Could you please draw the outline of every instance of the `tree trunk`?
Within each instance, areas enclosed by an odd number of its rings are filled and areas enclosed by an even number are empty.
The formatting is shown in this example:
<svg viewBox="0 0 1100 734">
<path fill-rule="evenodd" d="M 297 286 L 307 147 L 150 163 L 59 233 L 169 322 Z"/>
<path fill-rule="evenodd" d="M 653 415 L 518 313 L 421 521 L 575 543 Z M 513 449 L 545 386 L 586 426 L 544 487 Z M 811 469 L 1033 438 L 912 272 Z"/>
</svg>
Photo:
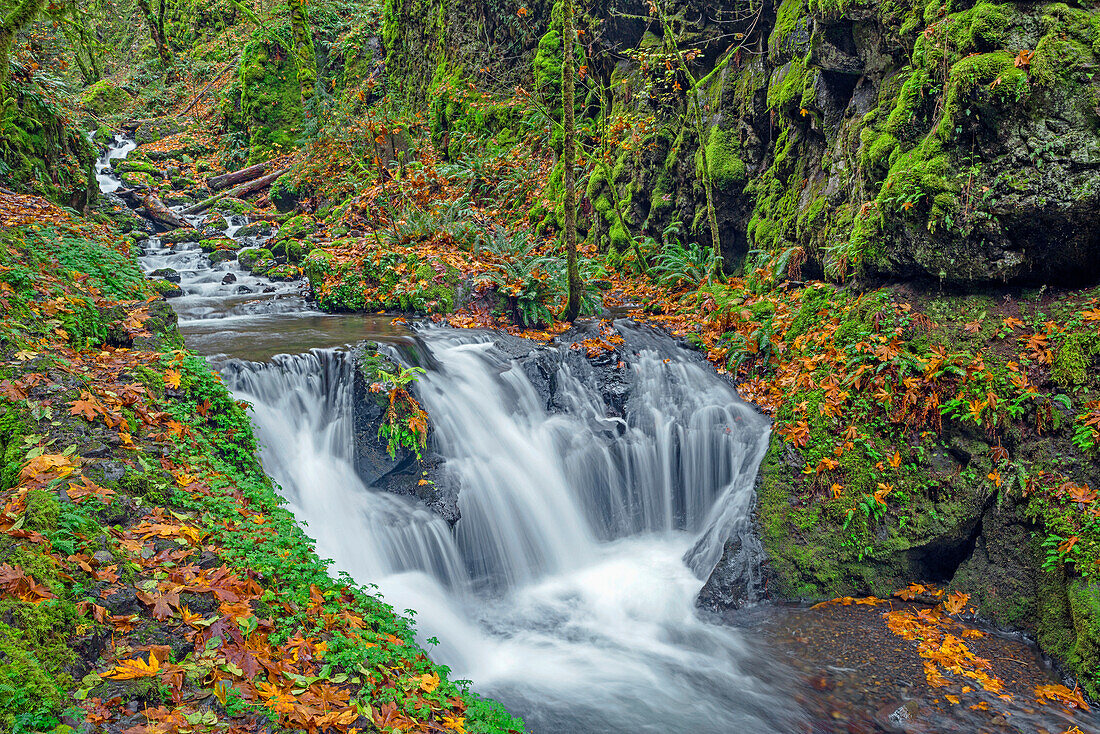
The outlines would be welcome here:
<svg viewBox="0 0 1100 734">
<path fill-rule="evenodd" d="M 573 56 L 576 38 L 573 0 L 565 0 L 564 4 L 562 82 L 564 140 L 563 145 L 564 181 L 564 230 L 567 266 L 568 297 L 564 318 L 567 322 L 575 320 L 580 313 L 582 284 L 579 276 L 576 234 L 576 215 L 577 201 L 575 176 L 576 142 L 574 99 L 575 91 L 575 77 Z"/>
<path fill-rule="evenodd" d="M 190 228 L 190 225 L 185 222 L 165 205 L 154 194 L 150 193 L 145 195 L 141 200 L 146 210 L 147 216 L 154 221 L 171 228 L 181 228 L 185 227 Z"/>
<path fill-rule="evenodd" d="M 280 176 L 289 171 L 289 167 L 278 170 L 232 189 L 213 196 L 184 210 L 184 214 L 188 215 L 200 213 L 218 201 L 224 198 L 239 198 L 269 186 Z"/>
<path fill-rule="evenodd" d="M 216 191 L 231 186 L 252 180 L 266 173 L 272 165 L 274 161 L 266 161 L 239 170 L 216 176 L 207 179 L 207 185 L 212 191 Z"/>
<path fill-rule="evenodd" d="M 14 7 L 5 14 L 0 15 L 0 87 L 6 86 L 10 74 L 9 58 L 16 36 L 22 28 L 34 19 L 46 4 L 46 0 L 22 0 L 15 3 Z"/>
<path fill-rule="evenodd" d="M 137 5 L 145 20 L 161 62 L 166 68 L 172 65 L 172 56 L 163 29 L 164 0 L 161 0 L 159 16 L 154 14 L 149 0 L 137 0 Z"/>
<path fill-rule="evenodd" d="M 293 53 L 303 108 L 312 100 L 317 76 L 316 57 L 308 17 L 306 12 L 304 0 L 287 0 L 289 9 L 293 43 Z"/>
</svg>

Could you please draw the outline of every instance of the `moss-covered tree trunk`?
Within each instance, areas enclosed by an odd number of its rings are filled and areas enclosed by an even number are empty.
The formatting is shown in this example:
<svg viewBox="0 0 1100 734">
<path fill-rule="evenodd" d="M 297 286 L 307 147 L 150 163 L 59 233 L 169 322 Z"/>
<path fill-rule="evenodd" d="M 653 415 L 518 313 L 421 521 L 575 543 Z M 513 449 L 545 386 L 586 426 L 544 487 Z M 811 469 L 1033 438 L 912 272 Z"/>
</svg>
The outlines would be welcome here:
<svg viewBox="0 0 1100 734">
<path fill-rule="evenodd" d="M 35 18 L 45 5 L 45 0 L 22 0 L 10 5 L 6 2 L 0 10 L 0 87 L 5 86 L 8 80 L 10 71 L 9 58 L 16 36 L 20 30 Z"/>
<path fill-rule="evenodd" d="M 303 109 L 307 108 L 307 103 L 313 98 L 317 76 L 316 57 L 308 17 L 306 12 L 304 0 L 288 0 L 288 4 L 294 48 L 293 52 Z"/>
<path fill-rule="evenodd" d="M 137 5 L 145 20 L 160 60 L 166 68 L 172 65 L 172 55 L 169 47 L 164 29 L 164 22 L 165 0 L 161 0 L 159 12 L 155 14 L 149 0 L 137 0 Z"/>
<path fill-rule="evenodd" d="M 573 0 L 565 0 L 563 10 L 563 50 L 562 73 L 563 122 L 564 136 L 563 143 L 564 185 L 564 230 L 567 263 L 568 297 L 564 318 L 571 322 L 579 315 L 581 303 L 581 283 L 577 258 L 576 219 L 577 200 L 575 175 L 576 143 L 574 100 L 575 94 L 575 77 L 573 56 L 576 37 L 574 25 L 574 13 Z"/>
<path fill-rule="evenodd" d="M 669 17 L 657 6 L 653 6 L 658 9 L 666 43 L 670 45 L 672 51 L 675 55 L 679 69 L 688 82 L 687 103 L 690 108 L 698 141 L 701 164 L 702 182 L 704 190 L 708 224 L 713 254 L 713 258 L 707 274 L 708 281 L 715 275 L 721 262 L 721 247 L 715 206 L 713 198 L 713 182 L 706 149 L 706 127 L 700 100 L 700 84 L 691 72 L 679 46 L 678 37 L 674 32 Z"/>
</svg>

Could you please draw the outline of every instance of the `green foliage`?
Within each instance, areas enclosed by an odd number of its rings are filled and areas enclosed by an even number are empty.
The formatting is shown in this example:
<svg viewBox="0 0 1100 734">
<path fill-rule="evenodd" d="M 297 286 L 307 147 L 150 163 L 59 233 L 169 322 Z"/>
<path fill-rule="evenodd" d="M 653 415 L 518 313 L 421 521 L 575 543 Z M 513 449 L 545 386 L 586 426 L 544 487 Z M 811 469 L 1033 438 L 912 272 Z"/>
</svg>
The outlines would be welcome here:
<svg viewBox="0 0 1100 734">
<path fill-rule="evenodd" d="M 746 175 L 745 165 L 740 156 L 740 147 L 735 131 L 712 127 L 705 147 L 709 171 L 713 183 L 718 189 L 730 192 L 734 192 L 739 184 L 745 183 Z M 700 156 L 699 165 L 701 170 L 702 161 Z"/>
<path fill-rule="evenodd" d="M 716 257 L 712 249 L 695 242 L 683 245 L 677 236 L 679 229 L 675 224 L 665 229 L 664 236 L 666 242 L 663 246 L 650 239 L 642 245 L 644 250 L 657 252 L 652 259 L 651 271 L 660 284 L 673 288 L 701 285 L 715 268 Z"/>
<path fill-rule="evenodd" d="M 63 205 L 80 208 L 94 201 L 98 191 L 92 171 L 95 156 L 83 132 L 73 124 L 61 101 L 63 87 L 47 75 L 41 74 L 28 81 L 13 75 L 6 88 L 0 88 L 0 177 L 17 190 L 41 195 Z"/>
</svg>

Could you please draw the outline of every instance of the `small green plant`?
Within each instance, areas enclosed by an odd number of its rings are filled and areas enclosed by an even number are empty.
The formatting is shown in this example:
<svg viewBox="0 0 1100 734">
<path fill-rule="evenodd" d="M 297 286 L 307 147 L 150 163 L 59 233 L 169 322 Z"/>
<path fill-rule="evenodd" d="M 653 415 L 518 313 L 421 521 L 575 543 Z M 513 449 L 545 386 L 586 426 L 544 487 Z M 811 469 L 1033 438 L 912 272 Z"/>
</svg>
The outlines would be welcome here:
<svg viewBox="0 0 1100 734">
<path fill-rule="evenodd" d="M 395 458 L 399 449 L 403 448 L 414 453 L 419 461 L 422 457 L 421 450 L 426 447 L 427 439 L 428 417 L 420 404 L 407 389 L 424 372 L 423 368 L 401 368 L 394 373 L 381 368 L 377 369 L 376 380 L 371 386 L 371 391 L 377 393 L 387 392 L 388 403 L 383 421 L 379 428 L 378 435 L 387 441 L 387 452 L 391 458 Z"/>
</svg>

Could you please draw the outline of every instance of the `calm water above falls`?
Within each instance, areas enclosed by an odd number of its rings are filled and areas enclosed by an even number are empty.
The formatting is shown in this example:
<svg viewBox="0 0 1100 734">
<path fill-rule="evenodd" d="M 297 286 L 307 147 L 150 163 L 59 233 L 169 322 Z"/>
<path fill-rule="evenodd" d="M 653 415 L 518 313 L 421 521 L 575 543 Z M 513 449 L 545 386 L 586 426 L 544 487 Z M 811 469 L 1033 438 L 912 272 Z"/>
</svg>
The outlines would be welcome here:
<svg viewBox="0 0 1100 734">
<path fill-rule="evenodd" d="M 376 583 L 394 607 L 415 609 L 421 638 L 439 637 L 433 656 L 523 717 L 533 732 L 697 732 L 1062 731 L 1083 722 L 1025 704 L 992 718 L 956 708 L 943 715 L 929 706 L 911 726 L 891 719 L 900 702 L 926 702 L 935 692 L 920 691 L 920 672 L 905 669 L 889 657 L 890 635 L 870 643 L 859 630 L 867 620 L 817 612 L 764 609 L 762 626 L 739 628 L 704 623 L 693 601 L 729 534 L 748 531 L 753 477 L 767 442 L 768 424 L 703 362 L 667 339 L 627 326 L 631 396 L 623 419 L 610 419 L 584 365 L 567 359 L 557 370 L 556 410 L 550 411 L 522 369 L 481 334 L 436 328 L 412 336 L 383 317 L 322 315 L 300 295 L 301 283 L 274 283 L 252 276 L 232 262 L 213 265 L 195 245 L 165 246 L 154 236 L 145 243 L 145 271 L 171 267 L 179 272 L 183 296 L 172 300 L 189 346 L 216 359 L 237 397 L 251 401 L 264 464 L 317 542 L 319 552 L 363 582 Z M 352 363 L 339 346 L 366 339 L 397 344 L 431 368 L 418 385 L 449 480 L 459 482 L 461 519 L 454 528 L 420 504 L 366 487 L 352 466 Z M 118 189 L 109 164 L 132 150 L 132 142 L 119 138 L 96 166 L 103 191 Z M 1026 659 L 1033 648 L 1005 639 L 1002 654 Z M 223 232 L 232 236 L 247 219 L 227 217 Z M 1041 682 L 1049 675 L 1032 659 L 1027 670 Z"/>
</svg>

